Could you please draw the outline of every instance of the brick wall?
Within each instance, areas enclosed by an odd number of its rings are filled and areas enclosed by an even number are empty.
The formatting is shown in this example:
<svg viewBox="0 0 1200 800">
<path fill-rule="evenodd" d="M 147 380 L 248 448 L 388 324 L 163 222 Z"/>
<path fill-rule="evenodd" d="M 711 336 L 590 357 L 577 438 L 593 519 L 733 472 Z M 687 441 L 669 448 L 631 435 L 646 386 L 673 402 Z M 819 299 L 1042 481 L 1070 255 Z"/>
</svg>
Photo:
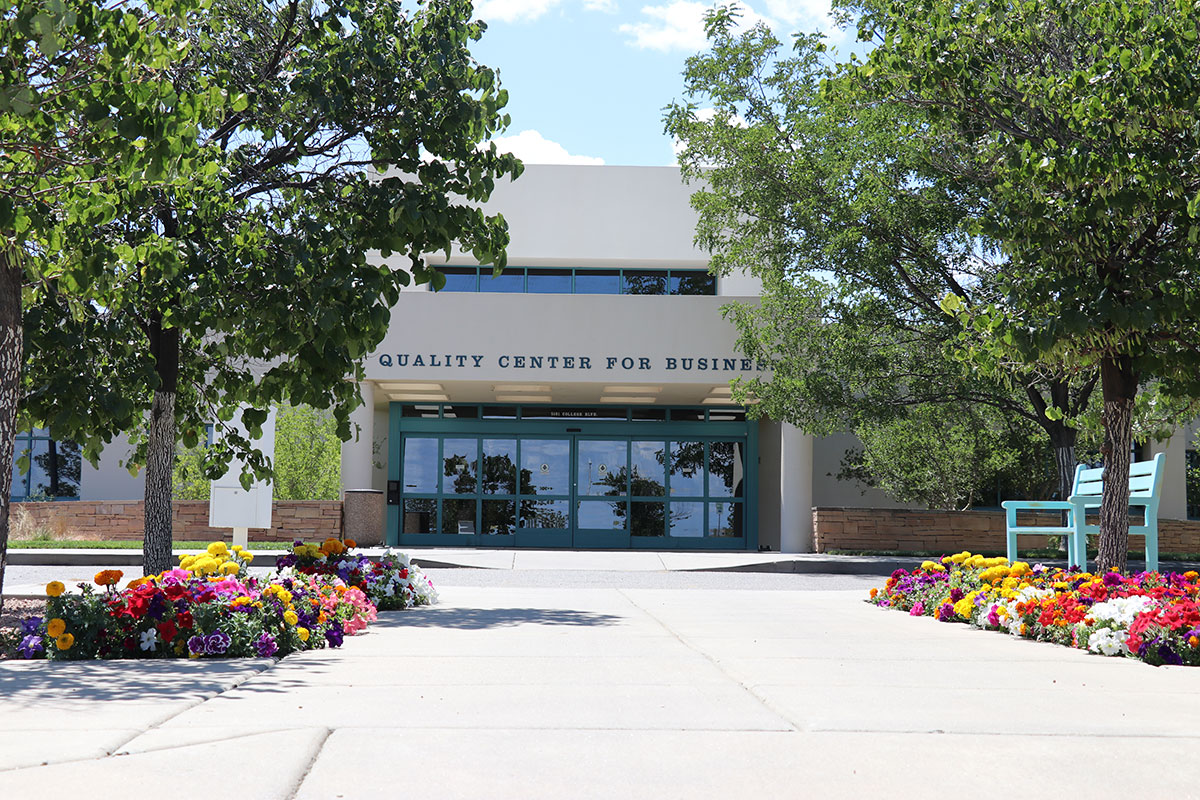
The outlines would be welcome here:
<svg viewBox="0 0 1200 800">
<path fill-rule="evenodd" d="M 59 539 L 108 540 L 141 540 L 143 536 L 143 501 L 54 501 L 54 502 L 13 503 L 14 538 L 38 528 L 47 530 Z M 256 541 L 289 541 L 300 539 L 311 542 L 341 535 L 342 501 L 274 501 L 273 506 L 273 529 L 249 529 L 249 539 Z M 209 506 L 208 501 L 174 501 L 173 506 L 173 536 L 176 541 L 209 541 L 230 538 L 230 529 L 208 528 Z"/>
<path fill-rule="evenodd" d="M 1005 551 L 1005 514 L 1001 511 L 980 511 L 958 512 L 818 507 L 813 510 L 815 552 L 846 550 L 872 550 L 914 552 L 952 553 L 964 550 L 987 555 L 1003 555 Z M 1165 553 L 1200 553 L 1200 521 L 1159 520 L 1159 550 Z M 1043 548 L 1049 545 L 1046 536 L 1027 535 L 1017 538 L 1020 548 Z M 1018 516 L 1018 524 L 1058 524 L 1056 515 Z M 1144 550 L 1144 536 L 1130 535 L 1130 551 Z"/>
</svg>

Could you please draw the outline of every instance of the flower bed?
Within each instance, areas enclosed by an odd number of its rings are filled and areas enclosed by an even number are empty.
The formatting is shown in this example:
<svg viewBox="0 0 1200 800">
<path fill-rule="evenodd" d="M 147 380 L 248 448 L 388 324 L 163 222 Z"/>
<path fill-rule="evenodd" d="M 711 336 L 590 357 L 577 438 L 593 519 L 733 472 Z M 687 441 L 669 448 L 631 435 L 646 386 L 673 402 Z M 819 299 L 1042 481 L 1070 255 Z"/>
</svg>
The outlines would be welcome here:
<svg viewBox="0 0 1200 800">
<path fill-rule="evenodd" d="M 21 657 L 60 660 L 139 658 L 273 657 L 305 650 L 341 646 L 345 636 L 358 634 L 377 618 L 377 608 L 404 608 L 436 602 L 436 594 L 429 579 L 405 557 L 388 554 L 378 563 L 350 554 L 343 543 L 330 539 L 320 546 L 297 543 L 294 552 L 304 554 L 264 577 L 248 575 L 252 554 L 216 541 L 201 554 L 181 556 L 178 569 L 129 581 L 124 590 L 116 587 L 124 575 L 118 570 L 101 570 L 90 584 L 80 584 L 81 594 L 69 594 L 61 581 L 47 584 L 46 616 L 23 620 L 15 653 Z"/>
<path fill-rule="evenodd" d="M 1115 572 L 1100 574 L 1054 568 L 963 553 L 928 562 L 911 571 L 895 570 L 882 589 L 871 589 L 869 603 L 906 612 L 913 616 L 929 616 L 944 622 L 958 622 L 1026 638 L 1053 642 L 1109 656 L 1130 656 L 1151 664 L 1200 665 L 1200 609 L 1196 597 L 1200 594 L 1199 573 L 1143 573 L 1127 577 Z"/>
</svg>

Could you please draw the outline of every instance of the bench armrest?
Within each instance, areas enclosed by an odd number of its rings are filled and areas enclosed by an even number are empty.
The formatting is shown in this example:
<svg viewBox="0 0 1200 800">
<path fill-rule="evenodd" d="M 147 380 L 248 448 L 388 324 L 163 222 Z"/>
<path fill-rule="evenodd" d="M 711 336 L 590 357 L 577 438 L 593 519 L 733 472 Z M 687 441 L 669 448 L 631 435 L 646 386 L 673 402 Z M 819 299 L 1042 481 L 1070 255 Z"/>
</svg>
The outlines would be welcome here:
<svg viewBox="0 0 1200 800">
<path fill-rule="evenodd" d="M 1069 501 L 1005 501 L 1001 504 L 1004 509 L 1027 510 L 1070 510 L 1075 507 L 1073 503 Z"/>
</svg>

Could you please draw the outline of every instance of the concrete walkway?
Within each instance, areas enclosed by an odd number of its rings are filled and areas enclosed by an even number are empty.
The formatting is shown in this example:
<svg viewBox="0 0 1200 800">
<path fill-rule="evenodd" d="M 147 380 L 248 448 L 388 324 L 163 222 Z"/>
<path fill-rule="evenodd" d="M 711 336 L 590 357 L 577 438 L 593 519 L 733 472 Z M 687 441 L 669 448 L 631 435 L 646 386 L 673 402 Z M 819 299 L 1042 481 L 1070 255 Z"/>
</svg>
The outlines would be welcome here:
<svg viewBox="0 0 1200 800">
<path fill-rule="evenodd" d="M 392 613 L 343 648 L 292 656 L 280 662 L 0 663 L 0 798 L 116 796 L 132 787 L 178 798 L 369 798 L 413 795 L 434 798 L 711 798 L 1041 796 L 1060 791 L 1099 797 L 1199 794 L 1200 786 L 1187 768 L 1200 746 L 1200 671 L 1158 668 L 916 618 L 867 606 L 863 592 L 446 587 L 439 607 Z"/>
</svg>

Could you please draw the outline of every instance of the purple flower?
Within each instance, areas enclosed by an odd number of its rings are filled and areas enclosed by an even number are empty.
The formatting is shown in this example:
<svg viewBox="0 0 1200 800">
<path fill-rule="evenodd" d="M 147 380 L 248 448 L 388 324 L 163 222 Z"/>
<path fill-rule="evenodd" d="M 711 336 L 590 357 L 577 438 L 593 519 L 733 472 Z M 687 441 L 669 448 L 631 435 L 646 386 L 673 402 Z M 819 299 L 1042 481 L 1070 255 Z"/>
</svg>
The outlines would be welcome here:
<svg viewBox="0 0 1200 800">
<path fill-rule="evenodd" d="M 956 587 L 952 589 L 950 593 L 950 597 L 952 602 L 956 602 L 962 599 L 965 594 L 961 588 Z"/>
<path fill-rule="evenodd" d="M 43 622 L 43 617 L 33 616 L 22 621 L 21 626 L 21 633 L 25 636 L 38 633 L 39 629 Z"/>
<path fill-rule="evenodd" d="M 938 621 L 948 622 L 954 620 L 955 615 L 952 603 L 944 603 L 939 608 L 937 614 Z"/>
<path fill-rule="evenodd" d="M 1182 657 L 1171 648 L 1168 643 L 1162 643 L 1158 649 L 1158 654 L 1165 664 L 1182 665 L 1183 661 Z"/>
<path fill-rule="evenodd" d="M 34 633 L 26 634 L 16 649 L 24 659 L 33 659 L 36 654 L 42 652 L 44 649 L 41 636 Z"/>
<path fill-rule="evenodd" d="M 1110 587 L 1118 585 L 1121 583 L 1121 577 L 1119 573 L 1115 572 L 1109 572 L 1104 575 L 1103 580 L 1105 586 Z"/>
<path fill-rule="evenodd" d="M 264 658 L 271 656 L 278 651 L 278 646 L 274 638 L 270 634 L 264 633 L 254 642 L 258 656 Z"/>
<path fill-rule="evenodd" d="M 891 576 L 893 579 L 898 580 L 903 577 L 907 576 L 909 574 L 907 571 L 897 568 L 899 569 L 894 570 Z"/>
<path fill-rule="evenodd" d="M 335 648 L 342 646 L 344 639 L 344 634 L 340 622 L 332 625 L 325 633 L 325 637 L 330 646 Z"/>
<path fill-rule="evenodd" d="M 218 630 L 205 637 L 203 642 L 205 653 L 212 655 L 220 655 L 225 653 L 232 641 L 230 636 Z"/>
<path fill-rule="evenodd" d="M 187 646 L 190 654 L 199 655 L 203 655 L 205 651 L 205 641 L 203 636 L 199 635 L 195 635 L 187 640 Z"/>
</svg>

